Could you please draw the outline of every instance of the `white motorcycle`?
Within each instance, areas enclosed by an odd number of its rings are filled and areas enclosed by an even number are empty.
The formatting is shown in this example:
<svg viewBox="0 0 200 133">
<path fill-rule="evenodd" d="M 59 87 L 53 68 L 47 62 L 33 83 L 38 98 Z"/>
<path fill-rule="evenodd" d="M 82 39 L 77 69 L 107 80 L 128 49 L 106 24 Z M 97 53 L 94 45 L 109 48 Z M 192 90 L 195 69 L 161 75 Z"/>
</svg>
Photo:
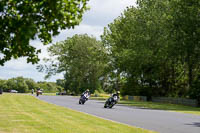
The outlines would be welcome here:
<svg viewBox="0 0 200 133">
<path fill-rule="evenodd" d="M 79 104 L 83 104 L 88 100 L 89 96 L 88 94 L 84 94 L 83 96 L 82 94 L 79 100 Z"/>
</svg>

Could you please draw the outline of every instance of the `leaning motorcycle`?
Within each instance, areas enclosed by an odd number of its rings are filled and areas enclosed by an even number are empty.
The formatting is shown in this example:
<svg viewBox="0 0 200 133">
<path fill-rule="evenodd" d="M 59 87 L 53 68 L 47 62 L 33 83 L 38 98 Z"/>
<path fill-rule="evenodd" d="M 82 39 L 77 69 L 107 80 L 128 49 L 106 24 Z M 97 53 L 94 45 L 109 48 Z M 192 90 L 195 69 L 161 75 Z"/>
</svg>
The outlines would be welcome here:
<svg viewBox="0 0 200 133">
<path fill-rule="evenodd" d="M 82 94 L 79 100 L 79 104 L 83 104 L 88 100 L 89 96 L 88 94 L 84 94 L 83 96 Z"/>
<path fill-rule="evenodd" d="M 111 108 L 118 102 L 118 98 L 119 97 L 116 96 L 108 98 L 106 102 L 105 103 L 104 108 Z"/>
</svg>

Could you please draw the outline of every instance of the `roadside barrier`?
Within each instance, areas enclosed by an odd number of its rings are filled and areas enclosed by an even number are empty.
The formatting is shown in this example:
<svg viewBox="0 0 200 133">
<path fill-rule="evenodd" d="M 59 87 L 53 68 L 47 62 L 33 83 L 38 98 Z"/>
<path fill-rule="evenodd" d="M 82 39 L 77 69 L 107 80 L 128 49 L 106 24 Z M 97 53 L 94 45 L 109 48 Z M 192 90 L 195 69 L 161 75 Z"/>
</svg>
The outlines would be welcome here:
<svg viewBox="0 0 200 133">
<path fill-rule="evenodd" d="M 168 103 L 177 104 L 178 104 L 190 106 L 197 107 L 198 105 L 198 101 L 193 99 L 179 98 L 164 97 L 152 97 L 152 102 Z"/>
<path fill-rule="evenodd" d="M 165 97 L 152 97 L 152 102 L 166 103 L 177 104 L 189 106 L 198 107 L 198 101 L 194 99 L 179 98 Z M 132 96 L 126 95 L 122 98 L 125 100 L 141 101 L 147 101 L 147 97 L 145 96 Z"/>
<path fill-rule="evenodd" d="M 141 101 L 147 101 L 147 97 L 145 96 L 131 96 L 127 95 L 123 97 L 124 100 L 128 100 Z"/>
</svg>

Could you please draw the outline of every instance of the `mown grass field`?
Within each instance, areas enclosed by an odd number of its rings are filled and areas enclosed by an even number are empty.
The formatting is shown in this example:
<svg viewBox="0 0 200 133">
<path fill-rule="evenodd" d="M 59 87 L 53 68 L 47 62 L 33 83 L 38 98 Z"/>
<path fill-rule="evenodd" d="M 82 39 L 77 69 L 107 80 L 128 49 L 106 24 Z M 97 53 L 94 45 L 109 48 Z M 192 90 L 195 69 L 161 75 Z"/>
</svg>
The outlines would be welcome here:
<svg viewBox="0 0 200 133">
<path fill-rule="evenodd" d="M 44 102 L 39 100 L 34 97 L 29 95 L 17 94 L 4 94 L 0 96 L 0 133 L 154 133 L 153 131 L 149 131 L 142 129 L 129 126 L 117 123 L 102 119 L 89 115 L 75 111 L 69 109 Z"/>
</svg>

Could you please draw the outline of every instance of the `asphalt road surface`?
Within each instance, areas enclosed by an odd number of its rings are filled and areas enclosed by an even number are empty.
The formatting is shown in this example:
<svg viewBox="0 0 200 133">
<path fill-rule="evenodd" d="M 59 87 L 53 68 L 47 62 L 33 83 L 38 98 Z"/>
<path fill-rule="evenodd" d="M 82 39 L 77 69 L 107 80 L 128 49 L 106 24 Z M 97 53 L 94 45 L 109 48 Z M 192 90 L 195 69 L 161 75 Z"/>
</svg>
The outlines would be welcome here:
<svg viewBox="0 0 200 133">
<path fill-rule="evenodd" d="M 200 116 L 193 115 L 189 114 L 185 114 L 174 112 L 164 111 L 160 110 L 144 109 L 135 107 L 131 107 L 120 105 L 119 104 L 115 106 L 111 109 L 106 109 L 103 107 L 105 101 L 92 100 L 88 100 L 84 105 L 79 105 L 78 102 L 79 98 L 77 97 L 65 96 L 41 96 L 40 94 L 39 99 L 40 99 L 47 102 L 62 106 L 90 114 L 107 119 L 134 126 L 163 133 L 200 133 Z"/>
</svg>

